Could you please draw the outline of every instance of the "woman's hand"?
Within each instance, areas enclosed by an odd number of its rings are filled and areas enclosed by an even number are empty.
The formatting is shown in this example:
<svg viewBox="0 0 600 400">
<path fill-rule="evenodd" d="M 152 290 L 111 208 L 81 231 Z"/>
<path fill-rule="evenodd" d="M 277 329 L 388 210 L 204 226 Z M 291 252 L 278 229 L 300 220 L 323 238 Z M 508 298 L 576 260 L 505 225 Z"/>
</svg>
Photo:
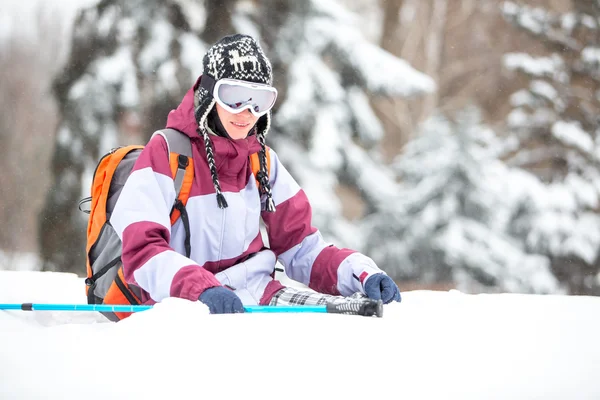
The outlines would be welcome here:
<svg viewBox="0 0 600 400">
<path fill-rule="evenodd" d="M 207 288 L 199 297 L 199 301 L 200 301 L 208 306 L 211 314 L 240 313 L 244 313 L 244 308 L 241 300 L 233 291 L 221 286 Z"/>
<path fill-rule="evenodd" d="M 364 285 L 365 294 L 370 298 L 376 300 L 381 300 L 386 304 L 392 301 L 400 302 L 401 300 L 400 292 L 398 287 L 390 277 L 382 273 L 377 273 L 367 278 Z"/>
</svg>

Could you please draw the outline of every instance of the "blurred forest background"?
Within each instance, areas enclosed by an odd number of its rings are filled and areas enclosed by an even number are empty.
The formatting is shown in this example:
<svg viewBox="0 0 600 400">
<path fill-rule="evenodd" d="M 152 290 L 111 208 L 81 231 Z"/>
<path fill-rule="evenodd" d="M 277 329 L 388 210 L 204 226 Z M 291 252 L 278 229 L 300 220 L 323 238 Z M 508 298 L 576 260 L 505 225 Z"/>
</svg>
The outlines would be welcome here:
<svg viewBox="0 0 600 400">
<path fill-rule="evenodd" d="M 305 189 L 314 206 L 314 223 L 331 242 L 366 252 L 398 282 L 402 291 L 417 288 L 458 289 L 468 292 L 496 292 L 600 294 L 600 124 L 600 0 L 162 0 L 92 0 L 52 2 L 6 0 L 0 6 L 0 194 L 2 269 L 12 269 L 29 259 L 27 268 L 85 273 L 85 216 L 77 208 L 78 199 L 88 195 L 95 164 L 106 151 L 121 144 L 145 143 L 154 130 L 163 128 L 167 115 L 198 76 L 204 50 L 223 35 L 240 31 L 257 37 L 271 60 L 280 97 L 274 111 L 274 126 L 267 140 Z"/>
</svg>

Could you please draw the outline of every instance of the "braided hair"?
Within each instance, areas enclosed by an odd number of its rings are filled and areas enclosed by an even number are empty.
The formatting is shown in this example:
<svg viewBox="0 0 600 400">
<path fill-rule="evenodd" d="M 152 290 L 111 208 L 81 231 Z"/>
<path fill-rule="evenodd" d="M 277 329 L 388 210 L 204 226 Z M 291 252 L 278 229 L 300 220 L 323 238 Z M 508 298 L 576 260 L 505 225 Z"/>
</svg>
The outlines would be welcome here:
<svg viewBox="0 0 600 400">
<path fill-rule="evenodd" d="M 268 173 L 266 155 L 266 148 L 265 137 L 270 125 L 270 118 L 266 118 L 266 127 L 262 130 L 257 130 L 256 135 L 262 149 L 259 152 L 259 161 L 260 167 L 256 177 L 260 185 L 259 190 L 261 194 L 266 196 L 266 211 L 271 212 L 276 211 L 275 205 L 272 196 Z"/>
</svg>

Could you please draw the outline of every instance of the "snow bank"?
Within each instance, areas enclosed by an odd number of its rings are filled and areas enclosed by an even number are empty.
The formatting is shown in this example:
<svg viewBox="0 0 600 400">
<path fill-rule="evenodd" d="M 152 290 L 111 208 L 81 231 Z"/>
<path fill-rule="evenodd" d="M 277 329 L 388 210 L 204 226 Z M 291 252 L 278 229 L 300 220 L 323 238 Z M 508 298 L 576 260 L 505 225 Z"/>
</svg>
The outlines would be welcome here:
<svg viewBox="0 0 600 400">
<path fill-rule="evenodd" d="M 178 299 L 168 299 L 151 310 L 139 313 L 119 323 L 109 323 L 96 313 L 0 311 L 0 399 L 176 399 L 199 398 L 239 399 L 393 399 L 448 398 L 467 399 L 600 398 L 600 383 L 596 375 L 600 360 L 597 338 L 600 334 L 600 298 L 527 295 L 467 295 L 457 292 L 405 292 L 401 304 L 387 305 L 382 319 L 322 314 L 271 314 L 209 315 L 205 305 Z M 76 302 L 84 299 L 81 279 L 70 274 L 0 271 L 0 302 Z"/>
</svg>

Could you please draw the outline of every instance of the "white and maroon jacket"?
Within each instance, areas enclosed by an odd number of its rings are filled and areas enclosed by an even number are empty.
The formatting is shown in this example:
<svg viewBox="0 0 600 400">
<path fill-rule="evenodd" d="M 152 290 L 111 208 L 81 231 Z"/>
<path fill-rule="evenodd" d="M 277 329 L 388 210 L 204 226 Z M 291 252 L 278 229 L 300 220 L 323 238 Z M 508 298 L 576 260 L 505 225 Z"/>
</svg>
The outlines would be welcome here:
<svg viewBox="0 0 600 400">
<path fill-rule="evenodd" d="M 214 275 L 226 270 L 264 248 L 259 228 L 261 215 L 267 228 L 269 247 L 284 267 L 288 276 L 319 292 L 344 296 L 363 291 L 362 282 L 372 274 L 382 272 L 369 257 L 348 249 L 340 249 L 325 242 L 316 228 L 311 225 L 311 207 L 306 195 L 281 163 L 274 151 L 270 151 L 270 183 L 276 210 L 273 214 L 262 210 L 258 188 L 250 167 L 249 156 L 261 149 L 255 135 L 237 141 L 211 135 L 219 180 L 229 207 L 222 210 L 218 206 L 203 142 L 197 132 L 193 109 L 193 89 L 190 89 L 177 109 L 170 112 L 166 127 L 179 130 L 191 137 L 194 166 L 194 179 L 186 208 L 189 218 L 191 245 L 191 256 L 186 258 L 184 247 L 185 232 L 180 218 L 172 227 L 170 223 L 170 212 L 176 196 L 170 168 L 166 142 L 160 134 L 153 137 L 141 153 L 111 215 L 110 221 L 123 243 L 122 261 L 126 281 L 142 288 L 142 302 L 148 305 L 168 297 L 178 297 L 196 301 L 203 290 L 222 284 Z M 278 281 L 269 279 L 256 302 L 267 305 L 272 297 L 282 286 Z M 250 281 L 253 273 L 264 274 L 264 268 L 250 269 L 246 272 Z"/>
</svg>

